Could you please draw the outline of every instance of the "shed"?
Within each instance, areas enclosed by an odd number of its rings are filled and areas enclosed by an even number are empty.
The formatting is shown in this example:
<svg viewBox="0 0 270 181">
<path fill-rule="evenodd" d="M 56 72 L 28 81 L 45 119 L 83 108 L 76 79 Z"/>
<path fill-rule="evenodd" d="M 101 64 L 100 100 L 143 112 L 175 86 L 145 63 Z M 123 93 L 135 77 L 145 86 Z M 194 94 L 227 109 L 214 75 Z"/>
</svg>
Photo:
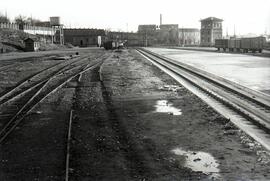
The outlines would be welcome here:
<svg viewBox="0 0 270 181">
<path fill-rule="evenodd" d="M 25 51 L 29 52 L 33 51 L 37 51 L 40 47 L 40 43 L 37 38 L 28 38 L 24 40 L 25 47 Z"/>
</svg>

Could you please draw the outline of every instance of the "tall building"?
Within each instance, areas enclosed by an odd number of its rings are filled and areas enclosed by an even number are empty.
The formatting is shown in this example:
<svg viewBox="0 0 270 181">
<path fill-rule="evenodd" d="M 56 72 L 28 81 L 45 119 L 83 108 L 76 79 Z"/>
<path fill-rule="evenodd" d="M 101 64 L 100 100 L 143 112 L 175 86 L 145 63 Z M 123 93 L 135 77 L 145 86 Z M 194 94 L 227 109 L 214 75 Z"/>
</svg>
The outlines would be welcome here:
<svg viewBox="0 0 270 181">
<path fill-rule="evenodd" d="M 199 45 L 200 43 L 200 30 L 195 28 L 179 28 L 179 45 L 186 46 Z"/>
<path fill-rule="evenodd" d="M 209 17 L 205 19 L 202 19 L 201 22 L 201 33 L 200 31 L 201 37 L 201 46 L 213 46 L 215 42 L 215 39 L 221 39 L 222 37 L 222 19 L 220 19 L 213 17 Z"/>
</svg>

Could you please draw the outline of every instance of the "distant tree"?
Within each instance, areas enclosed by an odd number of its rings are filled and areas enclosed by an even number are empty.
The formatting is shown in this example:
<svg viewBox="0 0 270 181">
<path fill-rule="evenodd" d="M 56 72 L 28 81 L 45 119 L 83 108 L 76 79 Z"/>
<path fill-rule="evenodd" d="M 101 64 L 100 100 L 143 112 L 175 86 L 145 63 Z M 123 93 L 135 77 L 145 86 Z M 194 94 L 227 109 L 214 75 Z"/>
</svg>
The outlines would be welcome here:
<svg viewBox="0 0 270 181">
<path fill-rule="evenodd" d="M 0 12 L 0 23 L 9 23 L 10 22 L 9 18 L 8 18 L 2 14 Z"/>
<path fill-rule="evenodd" d="M 19 29 L 22 30 L 24 29 L 24 25 L 27 24 L 27 18 L 24 16 L 20 15 L 16 17 L 15 16 L 14 22 L 19 25 Z"/>
<path fill-rule="evenodd" d="M 14 20 L 16 24 L 20 25 L 24 25 L 27 24 L 27 17 L 22 15 L 20 15 L 14 18 L 16 19 Z"/>
<path fill-rule="evenodd" d="M 26 20 L 26 24 L 28 24 L 34 26 L 41 23 L 41 20 L 32 18 L 33 17 L 28 17 Z"/>
</svg>

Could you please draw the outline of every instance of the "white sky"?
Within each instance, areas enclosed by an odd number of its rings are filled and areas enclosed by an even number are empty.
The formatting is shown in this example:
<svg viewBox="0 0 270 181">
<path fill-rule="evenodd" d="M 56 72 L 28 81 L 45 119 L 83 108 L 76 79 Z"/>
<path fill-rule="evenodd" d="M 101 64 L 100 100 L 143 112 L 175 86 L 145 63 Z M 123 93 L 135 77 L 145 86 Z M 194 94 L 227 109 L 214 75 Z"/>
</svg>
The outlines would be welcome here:
<svg viewBox="0 0 270 181">
<path fill-rule="evenodd" d="M 223 19 L 223 31 L 225 35 L 228 28 L 229 34 L 233 34 L 234 24 L 236 28 L 236 34 L 245 34 L 250 33 L 261 34 L 265 32 L 270 33 L 270 0 L 184 0 L 97 0 L 23 0 L 0 0 L 0 11 L 3 15 L 7 11 L 8 17 L 12 19 L 16 16 L 20 14 L 43 20 L 48 20 L 50 16 L 61 16 L 61 21 L 66 27 L 89 28 L 109 28 L 113 30 L 132 31 L 137 31 L 138 24 L 159 24 L 159 14 L 163 13 L 163 24 L 170 23 L 179 24 L 179 27 L 185 27 L 200 28 L 200 24 L 199 20 L 211 16 Z"/>
</svg>

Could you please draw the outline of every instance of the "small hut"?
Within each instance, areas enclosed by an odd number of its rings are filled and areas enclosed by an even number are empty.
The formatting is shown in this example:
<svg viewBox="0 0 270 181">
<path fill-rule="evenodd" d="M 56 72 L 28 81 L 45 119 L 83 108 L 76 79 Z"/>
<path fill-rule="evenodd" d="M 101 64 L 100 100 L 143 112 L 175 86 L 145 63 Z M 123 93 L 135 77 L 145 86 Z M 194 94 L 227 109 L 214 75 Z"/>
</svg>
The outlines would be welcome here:
<svg viewBox="0 0 270 181">
<path fill-rule="evenodd" d="M 34 51 L 38 51 L 38 50 L 40 47 L 40 43 L 38 39 L 36 38 L 29 38 L 31 37 L 27 38 L 24 40 L 25 46 L 25 51 L 29 52 Z"/>
</svg>

